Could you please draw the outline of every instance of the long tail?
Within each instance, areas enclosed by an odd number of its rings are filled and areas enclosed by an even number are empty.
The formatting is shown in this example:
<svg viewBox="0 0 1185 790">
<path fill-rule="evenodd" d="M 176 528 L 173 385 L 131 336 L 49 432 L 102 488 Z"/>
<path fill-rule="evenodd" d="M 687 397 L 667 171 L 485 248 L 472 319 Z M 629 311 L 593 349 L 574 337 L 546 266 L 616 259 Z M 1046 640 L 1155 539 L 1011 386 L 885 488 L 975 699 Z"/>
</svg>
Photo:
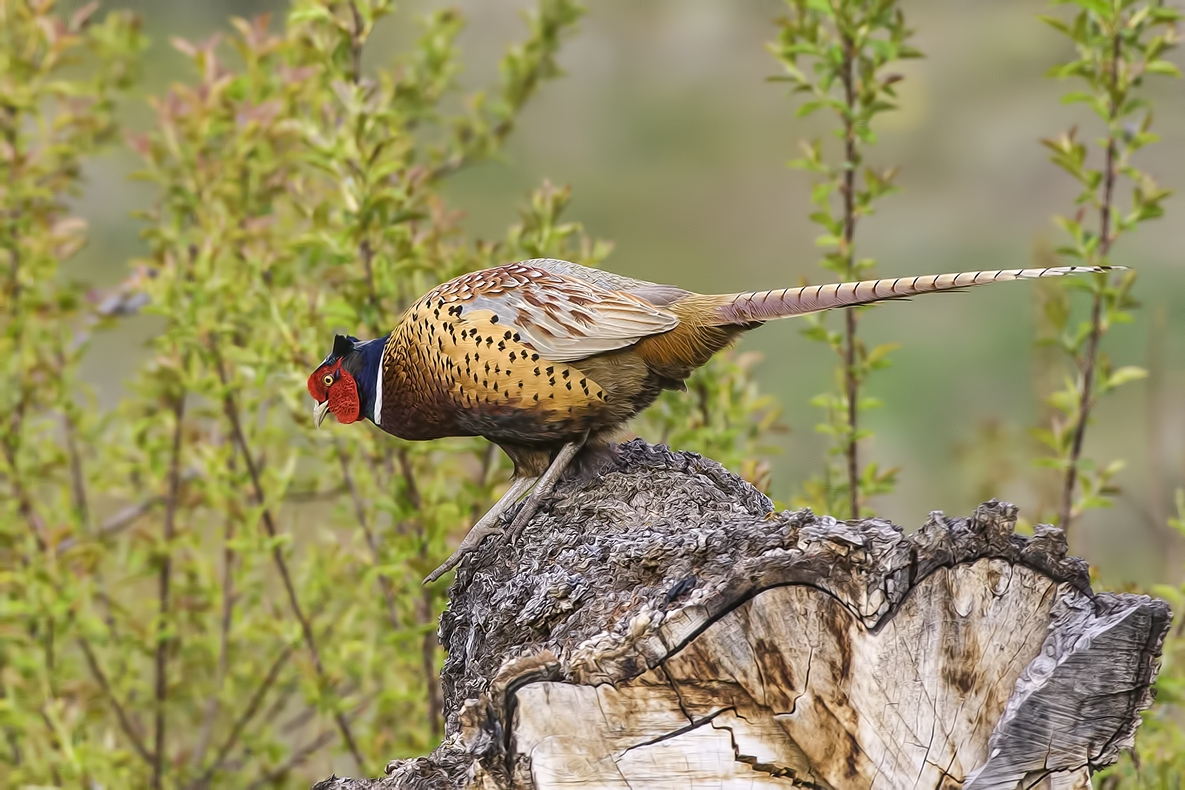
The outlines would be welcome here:
<svg viewBox="0 0 1185 790">
<path fill-rule="evenodd" d="M 969 272 L 862 281 L 715 296 L 711 298 L 716 306 L 708 323 L 722 326 L 779 319 L 835 308 L 847 307 L 909 297 L 926 293 L 955 290 L 1005 281 L 1101 272 L 1118 267 L 1067 266 L 1048 268 Z"/>
</svg>

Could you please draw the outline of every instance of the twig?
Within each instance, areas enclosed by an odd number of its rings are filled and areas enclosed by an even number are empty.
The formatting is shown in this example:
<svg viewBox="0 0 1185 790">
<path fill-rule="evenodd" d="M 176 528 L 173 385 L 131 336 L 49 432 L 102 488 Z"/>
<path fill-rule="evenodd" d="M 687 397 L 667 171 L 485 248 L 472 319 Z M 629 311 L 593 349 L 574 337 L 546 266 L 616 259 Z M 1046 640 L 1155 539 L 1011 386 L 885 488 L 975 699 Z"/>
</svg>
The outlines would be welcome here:
<svg viewBox="0 0 1185 790">
<path fill-rule="evenodd" d="M 23 757 L 20 746 L 20 741 L 15 730 L 9 727 L 5 727 L 4 732 L 11 754 L 11 764 L 19 768 L 23 761 Z M 8 699 L 9 695 L 7 686 L 0 680 L 0 700 Z M 2 654 L 0 657 L 0 679 L 8 674 L 5 672 L 6 666 Z"/>
<path fill-rule="evenodd" d="M 855 172 L 858 159 L 854 122 L 852 118 L 856 102 L 854 80 L 854 43 L 845 32 L 843 36 L 844 58 L 842 77 L 846 105 L 849 111 L 844 116 L 845 167 L 842 191 L 844 214 L 843 237 L 847 268 L 846 279 L 855 280 L 853 244 L 856 224 L 855 205 Z M 844 310 L 845 328 L 843 357 L 848 429 L 845 450 L 849 491 L 850 518 L 860 518 L 859 466 L 857 433 L 859 413 L 858 408 L 859 382 L 856 370 L 857 354 L 857 317 L 855 309 Z"/>
<path fill-rule="evenodd" d="M 355 0 L 350 0 L 349 6 L 352 13 L 351 48 L 351 78 L 353 83 L 358 84 L 361 78 L 361 58 L 363 42 L 362 34 L 364 23 Z"/>
<path fill-rule="evenodd" d="M 425 678 L 426 684 L 428 722 L 431 734 L 435 739 L 443 734 L 443 697 L 437 665 L 437 633 L 428 629 L 421 638 L 421 669 Z M 435 619 L 432 588 L 422 585 L 417 618 L 421 625 L 426 625 Z"/>
<path fill-rule="evenodd" d="M 85 529 L 89 520 L 89 510 L 85 482 L 80 454 L 78 450 L 74 422 L 67 414 L 63 414 L 63 423 L 66 447 L 69 460 L 72 488 L 72 497 L 79 525 Z"/>
<path fill-rule="evenodd" d="M 308 705 L 277 728 L 282 736 L 290 736 L 297 732 L 322 712 L 314 705 Z M 342 688 L 340 695 L 347 696 L 357 690 L 359 684 L 355 681 Z"/>
<path fill-rule="evenodd" d="M 20 479 L 17 454 L 26 401 L 23 393 L 11 415 L 11 428 L 5 440 L 0 442 L 4 456 L 11 470 L 10 485 L 18 506 L 18 512 L 26 522 L 41 551 L 45 551 L 48 546 L 45 539 L 46 527 L 45 522 L 37 512 Z"/>
<path fill-rule="evenodd" d="M 1078 466 L 1089 417 L 1093 407 L 1093 386 L 1099 346 L 1102 334 L 1103 287 L 1099 287 L 1094 294 L 1091 313 L 1091 328 L 1085 356 L 1080 363 L 1082 380 L 1079 396 L 1078 420 L 1075 426 L 1070 455 L 1063 488 L 1062 500 L 1058 525 L 1068 534 L 1073 517 L 1073 499 L 1078 477 Z M 1098 250 L 1098 260 L 1105 263 L 1112 239 L 1110 231 L 1113 191 L 1116 178 L 1115 160 L 1117 145 L 1113 126 L 1120 108 L 1115 99 L 1122 40 L 1122 34 L 1117 31 L 1114 35 L 1110 73 L 1112 89 L 1109 93 L 1109 124 L 1104 168 L 1103 199 L 1100 208 L 1100 224 Z M 1109 282 L 1110 275 L 1104 272 L 1097 276 Z"/>
<path fill-rule="evenodd" d="M 401 446 L 398 450 L 398 459 L 400 468 L 400 472 L 405 482 L 407 488 L 409 501 L 413 508 L 418 511 L 422 508 L 422 499 L 416 481 L 409 454 L 406 447 Z"/>
<path fill-rule="evenodd" d="M 439 675 L 436 668 L 437 637 L 435 631 L 426 631 L 421 638 L 421 670 L 424 677 L 427 700 L 427 715 L 430 731 L 434 737 L 442 734 L 443 702 Z M 407 486 L 409 499 L 416 510 L 421 511 L 422 502 L 410 456 L 405 447 L 400 447 L 398 455 L 401 473 Z M 426 625 L 433 621 L 435 615 L 431 590 L 423 586 L 416 610 L 417 625 Z M 427 558 L 428 541 L 423 520 L 419 519 L 420 556 L 423 560 Z M 487 469 L 483 466 L 481 472 L 483 480 Z"/>
<path fill-rule="evenodd" d="M 224 763 L 228 755 L 237 744 L 242 732 L 259 710 L 265 697 L 275 683 L 292 650 L 292 645 L 285 645 L 270 667 L 263 681 L 253 694 L 247 706 L 232 726 L 230 732 L 216 753 L 215 758 L 207 769 L 201 775 L 187 786 L 187 790 L 208 787 L 211 779 Z"/>
<path fill-rule="evenodd" d="M 82 650 L 91 673 L 114 710 L 121 729 L 129 740 L 137 754 L 151 767 L 154 763 L 154 759 L 147 749 L 132 724 L 125 709 L 115 696 L 107 678 L 100 667 L 89 643 L 84 637 L 78 637 L 76 641 Z"/>
<path fill-rule="evenodd" d="M 370 525 L 361 496 L 351 473 L 349 459 L 340 442 L 335 440 L 336 447 L 345 485 L 351 496 L 356 517 L 363 532 L 375 565 L 382 565 L 382 559 L 377 540 Z M 385 574 L 378 573 L 378 583 L 386 605 L 389 621 L 393 629 L 399 630 L 399 623 L 394 594 L 389 577 Z"/>
<path fill-rule="evenodd" d="M 85 529 L 89 521 L 89 509 L 81 458 L 77 445 L 74 420 L 70 416 L 68 412 L 64 410 L 62 414 L 63 429 L 70 468 L 73 501 L 79 526 Z M 55 351 L 55 360 L 60 371 L 65 369 L 67 364 L 60 346 Z"/>
<path fill-rule="evenodd" d="M 301 680 L 299 676 L 295 676 L 278 687 L 274 700 L 263 713 L 264 719 L 268 721 L 272 721 L 279 717 L 283 711 L 287 710 L 290 702 L 294 694 L 299 690 Z"/>
<path fill-rule="evenodd" d="M 483 488 L 487 483 L 490 471 L 494 464 L 498 447 L 492 442 L 487 442 L 482 455 L 481 465 L 478 480 L 478 485 Z"/>
<path fill-rule="evenodd" d="M 309 502 L 323 500 L 335 500 L 348 490 L 344 484 L 330 489 L 324 490 L 294 491 L 286 492 L 284 496 L 285 501 L 292 502 Z"/>
<path fill-rule="evenodd" d="M 333 736 L 332 731 L 324 731 L 311 741 L 293 752 L 286 762 L 258 778 L 248 785 L 247 790 L 253 790 L 270 784 L 302 763 L 332 740 Z M 370 700 L 365 700 L 355 707 L 348 716 L 341 714 L 337 714 L 351 721 L 359 715 L 369 704 Z"/>
<path fill-rule="evenodd" d="M 235 520 L 227 517 L 223 544 L 222 610 L 217 678 L 203 715 L 203 720 L 197 746 L 191 759 L 191 768 L 196 771 L 204 760 L 212 735 L 213 725 L 220 707 L 221 694 L 224 687 L 229 665 L 229 644 L 235 599 L 233 575 L 237 552 L 231 547 L 235 536 Z"/>
<path fill-rule="evenodd" d="M 21 295 L 20 276 L 21 261 L 18 243 L 9 248 L 10 262 L 10 275 L 11 301 L 14 303 L 18 301 Z M 15 127 L 5 129 L 9 144 L 15 146 Z M 10 117 L 14 117 L 16 113 L 14 108 L 6 106 L 5 109 Z"/>
<path fill-rule="evenodd" d="M 261 519 L 270 538 L 277 538 L 278 532 L 271 511 L 266 505 L 266 499 L 259 473 L 242 428 L 239 412 L 229 385 L 215 339 L 211 338 L 210 346 L 215 358 L 215 367 L 225 393 L 223 397 L 223 409 L 231 427 L 233 439 L 250 477 L 256 504 L 262 508 Z M 298 621 L 317 676 L 323 683 L 327 680 L 325 670 L 309 620 L 303 612 L 281 546 L 273 545 L 272 555 L 286 592 L 292 613 Z M 340 711 L 334 714 L 340 732 L 359 769 L 364 771 L 365 765 L 348 723 Z"/>
<path fill-rule="evenodd" d="M 42 704 L 38 710 L 38 713 L 49 735 L 48 739 L 53 749 L 60 751 L 62 747 L 61 739 L 58 735 L 58 730 L 53 721 L 46 712 L 46 707 L 47 701 Z M 56 764 L 52 763 L 50 765 L 51 777 L 54 785 L 59 787 L 62 783 L 60 773 Z"/>
<path fill-rule="evenodd" d="M 324 731 L 311 741 L 293 752 L 289 759 L 271 771 L 259 777 L 246 787 L 250 790 L 270 785 L 276 780 L 304 762 L 315 753 L 335 738 L 334 733 L 331 729 Z"/>
<path fill-rule="evenodd" d="M 121 532 L 135 522 L 139 518 L 167 501 L 167 495 L 155 495 L 139 502 L 126 506 L 110 516 L 100 525 L 93 537 L 98 541 L 112 536 Z M 57 543 L 57 552 L 63 552 L 79 543 L 80 539 L 73 537 L 68 537 Z M 182 484 L 190 482 L 200 476 L 199 472 L 193 469 L 189 469 L 180 474 L 180 480 Z"/>
<path fill-rule="evenodd" d="M 159 573 L 158 592 L 159 599 L 155 654 L 155 727 L 152 787 L 159 790 L 162 779 L 166 746 L 167 669 L 168 649 L 172 640 L 165 637 L 170 606 L 170 591 L 172 563 L 172 542 L 175 535 L 175 523 L 180 487 L 180 459 L 185 403 L 185 394 L 181 393 L 174 402 L 173 414 L 175 422 L 168 474 L 168 494 L 163 526 L 164 555 Z"/>
<path fill-rule="evenodd" d="M 376 311 L 376 315 L 381 315 L 381 307 L 375 286 L 373 270 L 373 263 L 374 253 L 372 248 L 368 239 L 364 239 L 359 245 L 360 255 L 364 265 L 364 269 L 368 284 L 368 299 L 372 308 Z"/>
</svg>

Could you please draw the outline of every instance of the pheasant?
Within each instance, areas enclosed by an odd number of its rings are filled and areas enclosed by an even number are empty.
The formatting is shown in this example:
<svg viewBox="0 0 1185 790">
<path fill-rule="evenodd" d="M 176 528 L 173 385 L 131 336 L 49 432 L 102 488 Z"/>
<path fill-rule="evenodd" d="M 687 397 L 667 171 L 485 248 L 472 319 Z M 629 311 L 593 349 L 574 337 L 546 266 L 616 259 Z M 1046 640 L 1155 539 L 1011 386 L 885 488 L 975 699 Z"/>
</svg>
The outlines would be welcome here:
<svg viewBox="0 0 1185 790">
<path fill-rule="evenodd" d="M 513 479 L 506 493 L 475 523 L 454 554 L 424 581 L 435 581 L 498 529 L 501 516 L 529 491 L 506 535 L 514 540 L 579 452 L 612 447 L 622 436 L 624 424 L 655 401 L 663 389 L 683 390 L 685 378 L 743 333 L 768 320 L 1004 281 L 1102 271 L 1099 267 L 1075 266 L 931 275 L 717 295 L 698 294 L 673 286 L 639 280 L 555 259 L 534 259 L 465 274 L 436 287 L 410 306 L 390 335 L 369 340 L 337 335 L 331 352 L 307 380 L 317 427 L 330 412 L 343 424 L 368 419 L 385 432 L 409 441 L 480 435 L 499 445 L 514 463 Z"/>
</svg>

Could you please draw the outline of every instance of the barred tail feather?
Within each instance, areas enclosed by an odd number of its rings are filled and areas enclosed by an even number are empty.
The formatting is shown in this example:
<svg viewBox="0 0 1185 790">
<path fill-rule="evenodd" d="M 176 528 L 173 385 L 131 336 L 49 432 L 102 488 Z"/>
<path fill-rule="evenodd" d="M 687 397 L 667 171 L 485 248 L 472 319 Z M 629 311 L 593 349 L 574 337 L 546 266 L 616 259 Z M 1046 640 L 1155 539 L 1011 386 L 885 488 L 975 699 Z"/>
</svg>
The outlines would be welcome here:
<svg viewBox="0 0 1185 790">
<path fill-rule="evenodd" d="M 967 272 L 851 282 L 725 295 L 716 298 L 722 300 L 717 304 L 714 324 L 719 325 L 743 324 L 791 317 L 825 310 L 904 298 L 927 293 L 955 290 L 1005 281 L 1101 272 L 1122 267 L 1066 266 L 1046 268 Z"/>
</svg>

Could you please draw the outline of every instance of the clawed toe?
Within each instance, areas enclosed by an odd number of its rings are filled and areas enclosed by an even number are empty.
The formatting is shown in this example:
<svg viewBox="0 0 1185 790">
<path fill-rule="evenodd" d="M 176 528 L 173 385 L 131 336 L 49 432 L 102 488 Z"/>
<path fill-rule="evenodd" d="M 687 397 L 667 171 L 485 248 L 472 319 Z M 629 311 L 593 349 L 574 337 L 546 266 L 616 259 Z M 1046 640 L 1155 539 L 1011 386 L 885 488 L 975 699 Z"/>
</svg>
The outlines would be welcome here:
<svg viewBox="0 0 1185 790">
<path fill-rule="evenodd" d="M 533 497 L 527 500 L 518 511 L 513 522 L 505 532 L 505 539 L 512 545 L 517 546 L 520 538 L 527 524 L 538 509 L 538 502 L 532 502 Z"/>
<path fill-rule="evenodd" d="M 474 533 L 472 531 L 447 560 L 434 570 L 421 583 L 425 585 L 432 583 L 459 564 L 466 555 L 476 550 L 482 539 L 490 534 L 496 534 L 498 530 L 493 530 L 479 536 L 477 540 L 470 541 L 469 537 Z"/>
<path fill-rule="evenodd" d="M 474 525 L 450 557 L 424 579 L 424 584 L 432 583 L 459 564 L 466 555 L 476 550 L 484 538 L 502 532 L 499 526 L 502 515 L 520 496 L 534 484 L 537 478 L 533 477 L 521 477 L 513 480 L 509 488 L 497 502 Z"/>
</svg>

